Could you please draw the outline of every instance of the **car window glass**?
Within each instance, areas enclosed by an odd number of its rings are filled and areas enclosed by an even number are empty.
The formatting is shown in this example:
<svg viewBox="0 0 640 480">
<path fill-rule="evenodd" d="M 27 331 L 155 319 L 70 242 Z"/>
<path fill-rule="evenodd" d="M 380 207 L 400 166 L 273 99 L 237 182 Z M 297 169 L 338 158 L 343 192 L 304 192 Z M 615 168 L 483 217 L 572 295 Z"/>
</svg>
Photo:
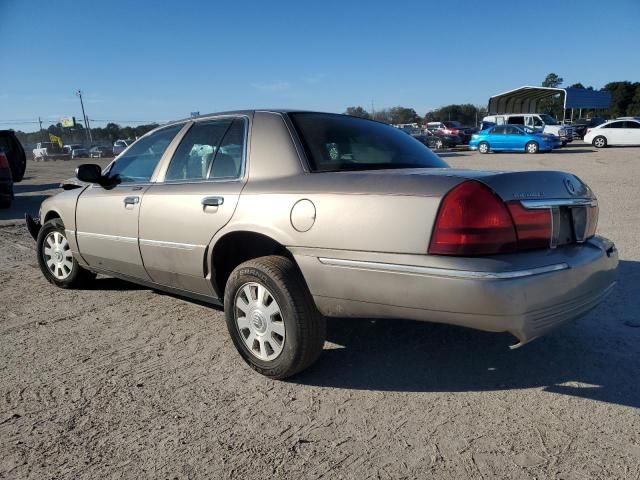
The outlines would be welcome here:
<svg viewBox="0 0 640 480">
<path fill-rule="evenodd" d="M 640 123 L 632 121 L 626 121 L 625 124 L 624 128 L 632 129 L 636 129 L 640 128 Z"/>
<path fill-rule="evenodd" d="M 240 176 L 242 164 L 244 145 L 244 137 L 245 121 L 241 118 L 236 118 L 227 131 L 213 160 L 210 171 L 209 178 L 236 178 Z"/>
<path fill-rule="evenodd" d="M 504 133 L 511 135 L 517 135 L 521 133 L 519 129 L 515 127 L 506 127 L 506 132 Z"/>
<path fill-rule="evenodd" d="M 206 179 L 212 162 L 221 140 L 231 123 L 233 119 L 220 119 L 196 122 L 189 130 L 181 141 L 170 163 L 165 176 L 165 181 L 189 180 L 198 179 Z"/>
<path fill-rule="evenodd" d="M 12 149 L 12 144 L 11 139 L 5 136 L 0 136 L 0 152 L 6 153 L 10 153 Z"/>
<path fill-rule="evenodd" d="M 623 128 L 623 122 L 613 122 L 604 126 L 602 127 L 604 128 Z"/>
<path fill-rule="evenodd" d="M 184 124 L 178 124 L 162 129 L 140 139 L 127 150 L 125 154 L 118 159 L 112 166 L 109 172 L 109 178 L 123 183 L 130 182 L 142 182 L 149 181 L 157 164 L 168 146 L 178 132 L 183 128 Z"/>
<path fill-rule="evenodd" d="M 524 123 L 524 117 L 522 116 L 514 116 L 509 118 L 509 123 L 514 124 L 523 125 Z"/>
<path fill-rule="evenodd" d="M 499 126 L 493 129 L 491 133 L 495 135 L 497 135 L 504 134 L 505 130 L 505 127 Z"/>
<path fill-rule="evenodd" d="M 447 167 L 446 163 L 420 142 L 396 128 L 378 122 L 342 115 L 318 113 L 301 113 L 289 114 L 305 149 L 311 170 L 315 172 L 403 168 L 434 168 Z"/>
</svg>

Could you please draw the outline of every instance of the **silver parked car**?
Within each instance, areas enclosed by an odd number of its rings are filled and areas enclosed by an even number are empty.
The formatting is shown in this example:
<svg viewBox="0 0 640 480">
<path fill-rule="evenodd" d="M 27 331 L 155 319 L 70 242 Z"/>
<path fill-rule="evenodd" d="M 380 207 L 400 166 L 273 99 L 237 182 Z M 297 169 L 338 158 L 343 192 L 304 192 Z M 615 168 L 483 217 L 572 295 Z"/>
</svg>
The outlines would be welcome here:
<svg viewBox="0 0 640 480">
<path fill-rule="evenodd" d="M 46 279 L 63 288 L 79 287 L 101 273 L 214 304 L 224 305 L 228 330 L 238 351 L 249 365 L 264 375 L 283 379 L 309 366 L 319 355 L 324 344 L 325 317 L 403 318 L 454 324 L 487 331 L 512 333 L 521 345 L 590 310 L 613 290 L 619 258 L 613 242 L 595 235 L 598 213 L 597 199 L 587 185 L 572 174 L 551 171 L 509 172 L 454 170 L 417 140 L 392 126 L 342 115 L 296 111 L 242 111 L 217 114 L 172 123 L 147 133 L 102 171 L 97 165 L 81 165 L 76 172 L 79 188 L 64 191 L 42 202 L 39 220 L 27 217 L 28 226 L 37 243 L 38 261 Z"/>
</svg>

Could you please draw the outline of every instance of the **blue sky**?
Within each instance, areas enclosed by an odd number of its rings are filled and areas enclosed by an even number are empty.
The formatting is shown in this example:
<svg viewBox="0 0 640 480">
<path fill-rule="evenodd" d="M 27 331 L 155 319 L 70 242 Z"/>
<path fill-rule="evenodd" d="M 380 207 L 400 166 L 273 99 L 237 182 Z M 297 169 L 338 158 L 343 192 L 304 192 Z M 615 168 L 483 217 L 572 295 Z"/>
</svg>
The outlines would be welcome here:
<svg viewBox="0 0 640 480">
<path fill-rule="evenodd" d="M 73 92 L 80 87 L 85 93 L 87 113 L 94 126 L 104 126 L 99 120 L 134 121 L 164 121 L 188 116 L 191 111 L 207 112 L 252 107 L 290 107 L 342 112 L 349 105 L 380 108 L 401 105 L 415 108 L 418 113 L 450 103 L 486 104 L 490 95 L 526 84 L 539 84 L 549 71 L 563 76 L 567 85 L 578 81 L 599 88 L 609 81 L 624 80 L 640 81 L 640 1 L 504 1 L 410 2 L 376 1 L 187 1 L 78 1 L 0 0 L 0 128 L 38 129 L 36 125 L 24 123 L 42 117 L 47 125 L 68 114 L 81 118 L 79 102 Z"/>
</svg>

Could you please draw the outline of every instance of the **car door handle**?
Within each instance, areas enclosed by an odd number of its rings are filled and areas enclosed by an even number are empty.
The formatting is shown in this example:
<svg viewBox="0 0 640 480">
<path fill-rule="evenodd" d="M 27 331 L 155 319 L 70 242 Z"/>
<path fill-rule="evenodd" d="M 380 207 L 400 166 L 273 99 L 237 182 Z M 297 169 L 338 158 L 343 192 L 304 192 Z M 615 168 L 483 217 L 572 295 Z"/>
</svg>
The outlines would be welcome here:
<svg viewBox="0 0 640 480">
<path fill-rule="evenodd" d="M 224 202 L 224 197 L 214 196 L 212 197 L 206 197 L 201 200 L 202 205 L 206 207 L 207 206 L 221 206 Z"/>
<path fill-rule="evenodd" d="M 128 205 L 134 205 L 139 203 L 139 197 L 137 196 L 129 196 L 124 198 L 124 202 L 125 206 Z"/>
</svg>

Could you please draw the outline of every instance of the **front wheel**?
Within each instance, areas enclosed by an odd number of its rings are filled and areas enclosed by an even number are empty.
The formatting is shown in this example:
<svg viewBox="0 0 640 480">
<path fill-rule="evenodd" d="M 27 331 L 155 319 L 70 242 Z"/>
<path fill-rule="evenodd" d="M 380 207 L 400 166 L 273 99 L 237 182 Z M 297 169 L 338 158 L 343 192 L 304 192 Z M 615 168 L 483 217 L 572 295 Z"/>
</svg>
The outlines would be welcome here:
<svg viewBox="0 0 640 480">
<path fill-rule="evenodd" d="M 530 154 L 534 154 L 538 153 L 539 149 L 539 145 L 535 142 L 530 142 L 526 144 L 525 148 L 526 152 Z"/>
<path fill-rule="evenodd" d="M 435 148 L 438 150 L 440 150 L 444 148 L 444 144 L 442 139 L 438 139 L 435 144 Z"/>
<path fill-rule="evenodd" d="M 326 321 L 317 310 L 301 274 L 294 263 L 287 258 L 279 256 L 267 256 L 248 261 L 240 265 L 231 273 L 225 288 L 224 303 L 227 327 L 236 348 L 246 363 L 259 373 L 272 378 L 281 379 L 295 374 L 311 365 L 321 353 L 325 339 Z"/>
<path fill-rule="evenodd" d="M 603 148 L 607 146 L 607 139 L 603 136 L 598 136 L 596 137 L 595 137 L 592 143 L 594 147 L 599 148 Z"/>
<path fill-rule="evenodd" d="M 45 277 L 51 283 L 62 288 L 77 288 L 85 285 L 94 279 L 96 275 L 80 266 L 74 257 L 67 239 L 64 225 L 60 219 L 53 219 L 46 222 L 39 231 L 37 241 L 37 253 L 39 266 Z"/>
<path fill-rule="evenodd" d="M 478 150 L 481 154 L 485 154 L 489 152 L 490 148 L 489 149 L 489 144 L 486 142 L 481 142 L 478 146 Z"/>
</svg>

